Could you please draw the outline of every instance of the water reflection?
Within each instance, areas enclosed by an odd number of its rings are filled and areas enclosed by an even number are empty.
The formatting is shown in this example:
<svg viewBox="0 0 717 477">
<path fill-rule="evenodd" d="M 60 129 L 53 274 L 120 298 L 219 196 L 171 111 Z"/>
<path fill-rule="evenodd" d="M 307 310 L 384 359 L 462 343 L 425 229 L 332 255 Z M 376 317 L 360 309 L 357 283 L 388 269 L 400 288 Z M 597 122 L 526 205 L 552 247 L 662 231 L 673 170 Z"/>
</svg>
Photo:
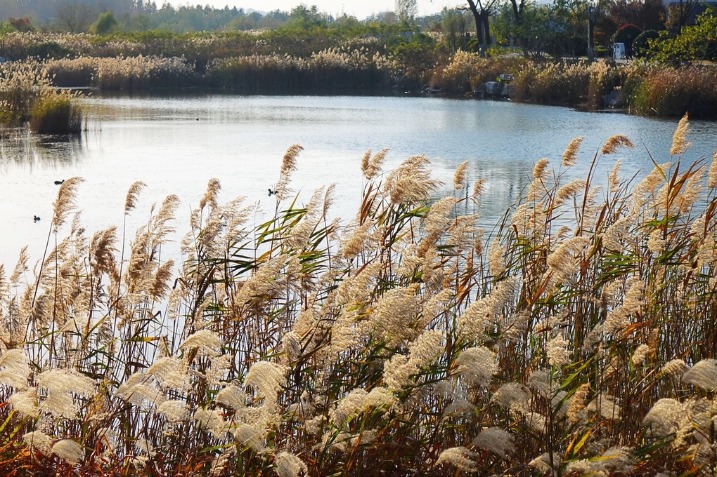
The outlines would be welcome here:
<svg viewBox="0 0 717 477">
<path fill-rule="evenodd" d="M 33 168 L 38 166 L 55 168 L 59 169 L 76 166 L 82 162 L 84 158 L 83 137 L 74 135 L 35 135 L 25 128 L 14 128 L 5 130 L 0 129 L 0 164 L 5 171 L 17 166 Z"/>
<path fill-rule="evenodd" d="M 57 190 L 54 180 L 75 176 L 86 178 L 77 195 L 83 223 L 90 232 L 122 222 L 125 193 L 136 179 L 148 183 L 135 212 L 138 222 L 145 220 L 150 206 L 170 194 L 179 194 L 183 204 L 175 228 L 185 231 L 188 212 L 202 196 L 209 178 L 219 178 L 223 186 L 221 201 L 244 195 L 247 203 L 260 203 L 265 210 L 273 210 L 275 202 L 265 192 L 276 183 L 283 153 L 293 144 L 304 145 L 291 186 L 306 201 L 316 187 L 336 183 L 334 213 L 346 222 L 355 215 L 363 185 L 360 169 L 361 158 L 367 150 L 389 149 L 384 170 L 389 170 L 411 155 L 424 154 L 431 160 L 433 175 L 444 183 L 439 194 L 453 194 L 452 179 L 456 165 L 469 160 L 468 178 L 471 183 L 481 177 L 486 183 L 479 211 L 483 225 L 491 227 L 522 194 L 532 178 L 533 163 L 545 156 L 564 178 L 585 177 L 595 154 L 608 137 L 619 132 L 631 138 L 638 147 L 598 159 L 594 183 L 605 184 L 612 166 L 621 158 L 623 177 L 644 174 L 652 168 L 651 156 L 657 163 L 670 160 L 668 152 L 677 119 L 659 120 L 629 116 L 577 112 L 562 108 L 483 101 L 461 101 L 436 98 L 234 96 L 197 94 L 184 97 L 89 97 L 83 100 L 88 112 L 87 129 L 79 139 L 40 137 L 23 130 L 3 131 L 0 136 L 0 221 L 3 225 L 0 240 L 0 264 L 16 258 L 18 249 L 26 243 L 44 243 L 48 230 L 32 222 L 33 214 L 49 218 Z M 689 140 L 694 144 L 684 159 L 690 161 L 711 156 L 717 135 L 717 124 L 693 120 Z M 567 144 L 576 136 L 585 136 L 577 164 L 568 171 L 560 171 L 560 159 Z"/>
</svg>

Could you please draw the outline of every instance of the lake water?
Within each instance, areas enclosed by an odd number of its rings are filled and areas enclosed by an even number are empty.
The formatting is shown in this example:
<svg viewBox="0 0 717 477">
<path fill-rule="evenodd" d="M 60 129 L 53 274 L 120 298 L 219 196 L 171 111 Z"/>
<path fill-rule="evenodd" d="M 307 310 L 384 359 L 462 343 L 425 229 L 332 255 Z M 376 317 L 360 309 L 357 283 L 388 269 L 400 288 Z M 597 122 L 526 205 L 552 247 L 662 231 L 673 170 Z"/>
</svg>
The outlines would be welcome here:
<svg viewBox="0 0 717 477">
<path fill-rule="evenodd" d="M 658 163 L 670 160 L 668 153 L 677 119 L 660 120 L 617 114 L 584 113 L 562 108 L 500 102 L 403 97 L 280 97 L 206 95 L 187 97 L 99 97 L 84 100 L 89 128 L 79 139 L 65 140 L 34 135 L 24 130 L 0 131 L 0 262 L 11 270 L 23 245 L 29 245 L 33 262 L 42 256 L 57 189 L 53 181 L 75 176 L 84 177 L 77 200 L 88 235 L 111 225 L 121 225 L 126 192 L 134 181 L 141 180 L 148 184 L 132 217 L 135 225 L 147 219 L 151 203 L 159 203 L 167 194 L 178 194 L 182 202 L 176 228 L 184 234 L 190 208 L 195 207 L 210 178 L 219 178 L 223 187 L 220 199 L 224 202 L 240 195 L 268 210 L 274 210 L 274 197 L 267 197 L 267 189 L 276 183 L 283 154 L 292 143 L 304 146 L 292 184 L 306 201 L 317 186 L 337 183 L 335 214 L 348 221 L 357 210 L 362 184 L 360 161 L 366 150 L 389 149 L 385 171 L 412 155 L 424 154 L 431 160 L 435 176 L 446 184 L 441 192 L 449 193 L 454 168 L 463 161 L 470 161 L 469 179 L 486 178 L 487 186 L 480 213 L 484 224 L 494 224 L 530 180 L 534 161 L 547 156 L 557 168 L 564 148 L 575 136 L 585 136 L 578 165 L 571 170 L 570 176 L 584 176 L 592 158 L 605 139 L 616 133 L 626 134 L 638 148 L 600 159 L 597 178 L 603 181 L 617 159 L 623 158 L 622 172 L 627 176 L 651 169 L 650 154 Z M 692 121 L 689 139 L 693 145 L 685 156 L 687 161 L 710 158 L 717 144 L 717 123 Z M 40 222 L 33 222 L 33 214 L 41 217 Z"/>
</svg>

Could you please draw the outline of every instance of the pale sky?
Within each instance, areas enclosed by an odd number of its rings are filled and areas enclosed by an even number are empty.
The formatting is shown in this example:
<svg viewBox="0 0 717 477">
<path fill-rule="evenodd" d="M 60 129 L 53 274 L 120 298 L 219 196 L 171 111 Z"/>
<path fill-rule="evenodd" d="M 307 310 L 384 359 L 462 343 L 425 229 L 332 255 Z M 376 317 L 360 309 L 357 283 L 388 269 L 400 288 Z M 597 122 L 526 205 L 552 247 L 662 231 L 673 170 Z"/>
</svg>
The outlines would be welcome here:
<svg viewBox="0 0 717 477">
<path fill-rule="evenodd" d="M 220 8 L 225 6 L 264 11 L 280 10 L 289 11 L 296 6 L 302 4 L 309 6 L 316 5 L 320 11 L 325 12 L 334 16 L 339 16 L 344 13 L 363 19 L 373 14 L 385 11 L 394 11 L 394 0 L 358 0 L 354 1 L 340 0 L 308 0 L 304 1 L 298 0 L 168 0 L 173 6 L 198 5 L 208 5 Z M 441 11 L 443 7 L 451 8 L 464 5 L 466 1 L 456 0 L 417 0 L 419 17 Z M 160 6 L 165 0 L 155 2 Z"/>
</svg>

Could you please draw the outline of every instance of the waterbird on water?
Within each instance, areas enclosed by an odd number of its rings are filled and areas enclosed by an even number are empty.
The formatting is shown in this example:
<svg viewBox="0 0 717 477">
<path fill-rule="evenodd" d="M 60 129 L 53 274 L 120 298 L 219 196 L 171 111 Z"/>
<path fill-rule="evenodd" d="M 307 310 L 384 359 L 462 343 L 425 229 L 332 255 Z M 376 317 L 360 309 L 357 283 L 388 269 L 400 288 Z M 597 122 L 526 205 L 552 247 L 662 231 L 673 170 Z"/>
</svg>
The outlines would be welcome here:
<svg viewBox="0 0 717 477">
<path fill-rule="evenodd" d="M 62 180 L 55 180 L 54 183 L 56 185 L 60 185 L 64 183 L 64 179 Z"/>
<path fill-rule="evenodd" d="M 276 192 L 270 188 L 268 188 L 268 196 L 271 196 L 275 194 Z"/>
<path fill-rule="evenodd" d="M 40 217 L 36 215 L 33 216 L 33 221 L 35 222 L 40 221 Z"/>
</svg>

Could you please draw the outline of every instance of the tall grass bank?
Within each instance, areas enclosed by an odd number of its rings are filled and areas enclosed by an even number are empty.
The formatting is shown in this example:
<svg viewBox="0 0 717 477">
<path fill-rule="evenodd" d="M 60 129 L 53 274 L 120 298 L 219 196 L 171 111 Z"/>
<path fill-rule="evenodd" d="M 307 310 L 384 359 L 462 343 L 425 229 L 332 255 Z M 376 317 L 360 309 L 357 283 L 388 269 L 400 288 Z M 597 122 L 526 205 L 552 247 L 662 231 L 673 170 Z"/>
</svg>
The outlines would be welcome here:
<svg viewBox="0 0 717 477">
<path fill-rule="evenodd" d="M 76 134 L 81 131 L 82 119 L 80 108 L 76 103 L 76 95 L 68 90 L 62 91 L 55 88 L 47 71 L 35 62 L 26 62 L 22 63 L 8 63 L 0 64 L 0 126 L 16 127 L 29 123 L 32 130 L 39 133 L 60 134 Z"/>
<path fill-rule="evenodd" d="M 536 160 L 529 186 L 492 235 L 478 227 L 476 214 L 485 182 L 465 183 L 466 162 L 455 170 L 452 196 L 432 198 L 437 185 L 425 156 L 410 157 L 392 171 L 383 171 L 384 152 L 366 153 L 361 162 L 363 193 L 354 216 L 344 223 L 328 219 L 334 188 L 320 188 L 309 198 L 299 199 L 291 189 L 291 176 L 300 162 L 301 146 L 292 146 L 284 156 L 275 191 L 275 211 L 261 224 L 242 199 L 220 201 L 221 182 L 213 178 L 191 216 L 177 264 L 161 253 L 174 228 L 178 197 L 170 196 L 151 211 L 145 225 L 132 233 L 122 224 L 90 233 L 82 227 L 73 203 L 82 178 L 67 179 L 59 188 L 42 258 L 21 253 L 16 267 L 0 269 L 0 471 L 5 475 L 280 475 L 452 474 L 621 475 L 713 473 L 717 464 L 714 448 L 717 330 L 715 301 L 717 256 L 717 158 L 690 158 L 688 121 L 685 116 L 674 133 L 669 163 L 659 164 L 639 183 L 624 178 L 617 163 L 604 187 L 595 186 L 592 167 L 604 157 L 633 144 L 625 135 L 611 136 L 597 152 L 581 152 L 581 137 L 569 142 L 562 157 Z M 126 194 L 125 217 L 133 213 L 144 184 L 137 181 Z M 580 161 L 589 165 L 586 177 L 565 182 L 564 175 Z"/>
<path fill-rule="evenodd" d="M 435 38 L 425 35 L 375 32 L 361 36 L 296 34 L 291 35 L 268 32 L 238 32 L 179 34 L 156 32 L 104 36 L 88 34 L 17 32 L 3 34 L 0 43 L 0 55 L 18 62 L 38 63 L 55 86 L 131 91 L 161 88 L 212 88 L 245 94 L 419 94 L 423 92 L 439 93 L 453 97 L 471 97 L 484 90 L 486 82 L 510 81 L 508 88 L 500 88 L 511 100 L 573 107 L 590 110 L 621 109 L 635 114 L 680 117 L 687 112 L 694 118 L 717 118 L 717 94 L 712 86 L 717 79 L 717 69 L 714 65 L 695 62 L 674 66 L 675 62 L 661 63 L 634 60 L 627 64 L 601 60 L 591 63 L 574 59 L 529 58 L 495 49 L 491 58 L 460 50 L 452 52 L 441 49 Z"/>
</svg>

